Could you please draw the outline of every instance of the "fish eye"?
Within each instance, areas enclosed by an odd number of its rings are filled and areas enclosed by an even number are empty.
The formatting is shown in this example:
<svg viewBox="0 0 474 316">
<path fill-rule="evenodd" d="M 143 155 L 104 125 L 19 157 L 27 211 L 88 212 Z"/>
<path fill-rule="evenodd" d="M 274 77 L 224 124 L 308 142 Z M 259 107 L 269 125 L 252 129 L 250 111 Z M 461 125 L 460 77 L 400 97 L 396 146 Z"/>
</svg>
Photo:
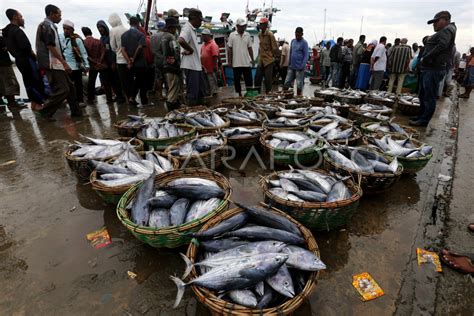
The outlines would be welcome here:
<svg viewBox="0 0 474 316">
<path fill-rule="evenodd" d="M 280 258 L 278 258 L 274 259 L 278 262 L 280 261 Z"/>
<path fill-rule="evenodd" d="M 289 284 L 289 282 L 285 281 L 284 284 L 286 286 L 290 285 Z"/>
</svg>

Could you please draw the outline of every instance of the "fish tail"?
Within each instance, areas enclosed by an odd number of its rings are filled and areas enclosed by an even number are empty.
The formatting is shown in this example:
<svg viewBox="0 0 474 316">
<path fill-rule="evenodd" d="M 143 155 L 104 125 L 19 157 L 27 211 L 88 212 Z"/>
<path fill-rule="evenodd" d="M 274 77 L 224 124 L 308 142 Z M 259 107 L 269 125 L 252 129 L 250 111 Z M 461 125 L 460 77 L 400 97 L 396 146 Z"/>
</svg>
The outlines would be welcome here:
<svg viewBox="0 0 474 316">
<path fill-rule="evenodd" d="M 193 264 L 190 259 L 186 257 L 187 256 L 182 253 L 180 253 L 180 254 L 182 258 L 185 262 L 186 266 L 185 271 L 182 277 L 183 279 L 187 277 L 191 272 L 193 267 Z"/>
<path fill-rule="evenodd" d="M 174 276 L 170 276 L 170 279 L 174 282 L 177 287 L 177 291 L 178 290 L 173 308 L 176 308 L 179 304 L 183 297 L 186 284 L 180 279 L 179 278 Z"/>
</svg>

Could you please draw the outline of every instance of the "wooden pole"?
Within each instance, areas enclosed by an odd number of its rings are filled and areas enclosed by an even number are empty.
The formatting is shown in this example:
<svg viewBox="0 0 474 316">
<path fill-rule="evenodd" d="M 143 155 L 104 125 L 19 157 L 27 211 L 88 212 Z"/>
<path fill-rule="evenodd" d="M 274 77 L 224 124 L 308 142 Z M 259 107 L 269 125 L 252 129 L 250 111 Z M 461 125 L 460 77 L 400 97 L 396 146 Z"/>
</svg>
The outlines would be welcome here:
<svg viewBox="0 0 474 316">
<path fill-rule="evenodd" d="M 148 32 L 148 28 L 149 24 L 151 11 L 152 7 L 152 1 L 154 0 L 148 0 L 147 3 L 146 13 L 145 20 L 145 31 Z"/>
</svg>

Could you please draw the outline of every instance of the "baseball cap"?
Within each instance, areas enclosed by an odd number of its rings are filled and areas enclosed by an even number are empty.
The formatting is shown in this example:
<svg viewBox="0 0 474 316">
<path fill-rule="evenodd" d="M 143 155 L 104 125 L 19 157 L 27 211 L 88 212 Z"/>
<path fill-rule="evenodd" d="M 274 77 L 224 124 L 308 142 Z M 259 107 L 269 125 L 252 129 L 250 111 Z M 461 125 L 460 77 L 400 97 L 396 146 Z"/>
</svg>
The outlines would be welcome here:
<svg viewBox="0 0 474 316">
<path fill-rule="evenodd" d="M 240 26 L 244 26 L 247 25 L 247 21 L 246 23 L 245 19 L 241 18 L 238 18 L 236 21 L 236 25 Z"/>
<path fill-rule="evenodd" d="M 178 22 L 175 17 L 169 17 L 165 19 L 166 27 L 177 27 L 179 26 Z"/>
<path fill-rule="evenodd" d="M 68 20 L 64 20 L 63 22 L 63 26 L 69 27 L 73 29 L 74 29 L 74 23 L 72 21 Z"/>
<path fill-rule="evenodd" d="M 157 24 L 157 28 L 159 29 L 163 29 L 166 25 L 165 21 L 160 20 Z"/>
<path fill-rule="evenodd" d="M 206 28 L 202 30 L 201 34 L 204 35 L 211 35 L 211 31 L 208 29 Z"/>
<path fill-rule="evenodd" d="M 262 17 L 259 22 L 260 24 L 264 24 L 269 22 L 268 18 Z"/>
<path fill-rule="evenodd" d="M 167 16 L 170 17 L 180 18 L 179 17 L 180 15 L 177 10 L 173 9 L 169 9 L 167 12 Z"/>
<path fill-rule="evenodd" d="M 437 13 L 436 14 L 433 19 L 432 19 L 428 21 L 427 20 L 427 24 L 432 24 L 438 20 L 442 18 L 444 18 L 449 20 L 451 19 L 451 15 L 449 11 L 441 11 Z"/>
<path fill-rule="evenodd" d="M 189 11 L 188 18 L 190 18 L 194 17 L 198 18 L 202 21 L 204 21 L 204 20 L 201 10 L 193 8 L 192 7 Z"/>
</svg>

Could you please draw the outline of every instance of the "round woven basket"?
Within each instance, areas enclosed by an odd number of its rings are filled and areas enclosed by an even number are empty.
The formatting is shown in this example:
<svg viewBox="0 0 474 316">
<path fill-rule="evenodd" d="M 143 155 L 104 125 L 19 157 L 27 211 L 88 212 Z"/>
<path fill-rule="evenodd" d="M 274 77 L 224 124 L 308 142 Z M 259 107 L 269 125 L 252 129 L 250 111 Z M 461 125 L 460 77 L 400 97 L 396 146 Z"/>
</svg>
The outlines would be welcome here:
<svg viewBox="0 0 474 316">
<path fill-rule="evenodd" d="M 277 112 L 276 115 L 278 117 L 285 117 L 291 119 L 297 119 L 308 118 L 312 116 L 312 115 L 303 114 L 299 115 L 289 115 L 281 112 Z"/>
<path fill-rule="evenodd" d="M 117 215 L 122 224 L 139 240 L 155 248 L 176 248 L 188 244 L 191 239 L 187 234 L 198 231 L 207 222 L 227 209 L 232 190 L 229 180 L 216 171 L 205 169 L 188 168 L 166 172 L 156 177 L 155 184 L 163 186 L 175 179 L 189 177 L 196 177 L 215 181 L 226 193 L 221 203 L 216 209 L 199 219 L 177 226 L 173 226 L 159 229 L 148 227 L 140 226 L 131 221 L 129 212 L 126 208 L 129 203 L 134 199 L 136 192 L 142 183 L 137 184 L 133 186 L 123 195 L 118 204 L 116 210 Z"/>
<path fill-rule="evenodd" d="M 320 231 L 325 230 L 330 230 L 347 224 L 357 209 L 362 195 L 362 191 L 360 186 L 356 185 L 353 180 L 349 179 L 343 181 L 349 189 L 352 195 L 349 199 L 333 202 L 299 202 L 289 201 L 275 195 L 269 191 L 268 180 L 278 179 L 278 174 L 289 171 L 281 171 L 268 175 L 260 180 L 260 185 L 264 194 L 264 199 L 266 203 L 284 211 L 289 215 L 311 229 Z M 328 175 L 328 172 L 318 169 L 317 172 Z"/>
<path fill-rule="evenodd" d="M 310 124 L 308 123 L 303 125 L 291 127 L 272 127 L 267 125 L 267 123 L 269 122 L 265 121 L 262 126 L 265 130 L 270 131 L 301 131 L 305 129 Z"/>
<path fill-rule="evenodd" d="M 192 155 L 185 157 L 178 156 L 174 156 L 171 153 L 172 150 L 177 148 L 192 139 L 183 140 L 176 143 L 167 147 L 165 151 L 164 150 L 165 155 L 175 157 L 179 161 L 182 168 L 202 168 L 215 169 L 221 166 L 224 158 L 227 157 L 227 138 L 223 136 L 223 144 L 220 146 L 206 152 L 196 155 Z M 213 136 L 217 136 L 222 135 L 216 132 L 212 133 L 201 134 L 195 137 L 195 139 L 213 135 Z"/>
<path fill-rule="evenodd" d="M 403 167 L 400 163 L 396 173 L 375 173 L 357 172 L 338 164 L 332 160 L 326 152 L 324 154 L 324 163 L 325 169 L 338 173 L 344 176 L 350 176 L 356 179 L 361 178 L 360 185 L 364 194 L 377 194 L 386 191 L 392 187 L 400 178 L 403 171 Z M 390 162 L 392 158 L 387 156 L 386 157 Z"/>
<path fill-rule="evenodd" d="M 232 104 L 238 107 L 243 105 L 246 100 L 245 98 L 241 97 L 235 97 L 233 98 L 226 98 L 221 100 L 221 103 L 224 104 Z"/>
<path fill-rule="evenodd" d="M 269 146 L 266 142 L 267 139 L 271 137 L 273 133 L 279 132 L 284 130 L 276 130 L 274 131 L 268 131 L 261 134 L 260 140 L 260 144 L 264 151 L 268 156 L 270 161 L 272 161 L 277 165 L 282 166 L 286 166 L 291 165 L 296 166 L 312 164 L 318 161 L 321 157 L 324 146 L 323 140 L 319 140 L 314 147 L 305 149 L 300 151 L 294 150 L 289 150 L 273 148 Z"/>
<path fill-rule="evenodd" d="M 137 127 L 126 127 L 120 126 L 127 121 L 128 121 L 128 119 L 124 119 L 124 120 L 117 121 L 117 122 L 113 124 L 113 126 L 117 131 L 118 134 L 123 137 L 136 137 L 139 131 L 146 125 L 145 123 Z"/>
<path fill-rule="evenodd" d="M 318 84 L 322 82 L 323 80 L 323 78 L 321 77 L 310 77 L 309 79 L 312 85 L 313 84 Z"/>
<path fill-rule="evenodd" d="M 362 97 L 358 97 L 341 95 L 336 94 L 334 99 L 340 102 L 344 103 L 351 104 L 355 105 L 360 104 L 363 102 L 363 98 Z"/>
<path fill-rule="evenodd" d="M 317 283 L 320 271 L 312 272 L 309 276 L 306 284 L 302 292 L 291 299 L 278 306 L 261 310 L 257 309 L 252 309 L 239 305 L 230 303 L 218 297 L 215 293 L 204 288 L 192 285 L 191 287 L 198 300 L 210 310 L 213 315 L 233 315 L 237 316 L 252 315 L 269 315 L 276 316 L 292 314 L 310 295 Z M 320 255 L 317 243 L 310 231 L 297 221 L 278 209 L 273 208 L 268 211 L 284 217 L 291 221 L 298 226 L 306 243 L 306 249 L 314 253 L 319 259 Z M 201 231 L 204 231 L 239 213 L 244 211 L 239 208 L 234 208 L 220 214 L 211 219 L 202 227 Z M 191 242 L 188 248 L 187 257 L 193 262 L 195 262 L 199 252 L 199 248 L 195 243 Z M 195 279 L 198 275 L 194 267 L 188 279 Z"/>
<path fill-rule="evenodd" d="M 323 98 L 315 97 L 309 97 L 308 100 L 311 106 L 323 106 L 324 102 L 325 102 Z"/>
<path fill-rule="evenodd" d="M 374 123 L 372 122 L 368 122 L 360 125 L 362 133 L 365 135 L 375 134 L 390 135 L 399 135 L 403 136 L 402 134 L 395 132 L 385 132 L 368 129 L 367 127 Z M 400 125 L 406 132 L 414 138 L 419 138 L 420 135 L 418 130 L 415 129 L 411 127 L 403 125 Z"/>
<path fill-rule="evenodd" d="M 326 94 L 322 93 L 317 90 L 314 91 L 314 96 L 320 98 L 321 98 L 326 102 L 333 102 L 335 99 L 335 94 Z"/>
<path fill-rule="evenodd" d="M 369 117 L 362 114 L 363 113 L 365 113 L 365 111 L 361 111 L 357 110 L 354 108 L 350 108 L 349 111 L 348 115 L 348 119 L 349 119 L 357 123 L 358 125 L 369 122 L 384 122 L 384 120 L 381 120 L 373 117 Z M 388 115 L 384 113 L 384 114 L 381 115 L 387 116 L 391 115 L 391 113 Z"/>
<path fill-rule="evenodd" d="M 278 99 L 289 99 L 293 98 L 294 94 L 294 92 L 292 91 L 270 91 L 272 92 L 268 93 L 268 96 L 272 96 Z"/>
<path fill-rule="evenodd" d="M 390 108 L 393 108 L 396 102 L 396 100 L 394 100 L 390 101 L 377 98 L 374 98 L 369 96 L 365 96 L 363 100 L 367 103 L 378 105 L 382 105 L 386 106 Z"/>
<path fill-rule="evenodd" d="M 205 127 L 195 127 L 196 131 L 201 134 L 206 133 L 211 133 L 219 131 L 221 129 L 226 128 L 230 126 L 230 120 L 226 117 L 221 117 L 224 122 L 224 124 L 219 126 Z"/>
<path fill-rule="evenodd" d="M 225 115 L 231 110 L 236 110 L 241 108 L 245 105 L 243 104 L 245 103 L 241 102 L 237 104 L 235 103 L 223 103 L 214 105 L 209 108 L 209 110 L 211 110 L 215 112 L 220 115 Z"/>
<path fill-rule="evenodd" d="M 258 127 L 262 126 L 263 122 L 267 119 L 267 115 L 264 111 L 258 110 L 252 108 L 248 108 L 245 110 L 256 112 L 258 116 L 258 121 L 246 123 L 232 120 L 231 119 L 227 117 L 227 119 L 229 119 L 231 128 L 232 127 Z"/>
<path fill-rule="evenodd" d="M 346 129 L 352 127 L 353 129 L 353 133 L 351 137 L 347 139 L 346 139 L 326 140 L 331 144 L 338 144 L 354 146 L 358 144 L 359 140 L 362 138 L 362 134 L 360 130 L 357 127 L 350 124 L 342 123 L 338 125 L 344 129 Z"/>
<path fill-rule="evenodd" d="M 258 133 L 253 136 L 242 138 L 234 138 L 228 137 L 227 140 L 228 145 L 235 148 L 236 152 L 241 154 L 245 152 L 250 148 L 259 144 L 259 140 L 262 133 Z"/>
<path fill-rule="evenodd" d="M 420 105 L 410 104 L 405 103 L 403 102 L 399 102 L 398 100 L 397 104 L 397 108 L 399 112 L 405 115 L 410 116 L 415 116 L 420 114 Z"/>
<path fill-rule="evenodd" d="M 187 113 L 205 111 L 209 108 L 203 105 L 199 105 L 197 106 L 185 107 L 181 107 L 175 110 L 168 112 L 165 116 L 165 118 L 171 120 L 169 121 L 178 122 L 183 122 L 183 120 L 181 119 L 173 118 L 172 116 L 179 113 Z"/>
<path fill-rule="evenodd" d="M 185 124 L 176 124 L 176 126 L 182 129 L 187 133 L 179 136 L 159 139 L 147 138 L 143 135 L 143 131 L 140 131 L 137 136 L 146 146 L 148 150 L 154 150 L 161 151 L 167 148 L 168 146 L 180 141 L 188 139 L 193 137 L 196 133 L 196 128 Z"/>
<path fill-rule="evenodd" d="M 249 103 L 248 107 L 254 110 L 261 111 L 265 113 L 267 117 L 267 118 L 271 119 L 277 116 L 276 115 L 276 114 L 279 110 L 277 106 L 273 107 L 275 108 L 269 109 L 267 108 L 263 109 L 259 107 L 253 102 L 251 103 Z M 267 104 L 271 104 L 273 103 L 269 103 Z"/>
<path fill-rule="evenodd" d="M 284 108 L 287 109 L 293 109 L 309 107 L 311 106 L 311 104 L 308 99 L 300 97 L 297 97 L 297 98 L 286 100 Z M 296 102 L 291 102 L 294 101 Z"/>
<path fill-rule="evenodd" d="M 105 157 L 101 159 L 87 159 L 73 156 L 70 154 L 80 147 L 73 144 L 74 145 L 69 145 L 64 155 L 71 170 L 73 170 L 77 177 L 84 181 L 88 181 L 92 172 L 94 170 L 90 163 L 91 160 L 106 161 L 117 156 Z M 136 151 L 143 151 L 144 147 L 144 143 L 140 140 L 135 138 L 120 137 L 115 139 L 121 141 L 126 142 L 130 141 L 131 145 L 134 147 Z"/>
</svg>

